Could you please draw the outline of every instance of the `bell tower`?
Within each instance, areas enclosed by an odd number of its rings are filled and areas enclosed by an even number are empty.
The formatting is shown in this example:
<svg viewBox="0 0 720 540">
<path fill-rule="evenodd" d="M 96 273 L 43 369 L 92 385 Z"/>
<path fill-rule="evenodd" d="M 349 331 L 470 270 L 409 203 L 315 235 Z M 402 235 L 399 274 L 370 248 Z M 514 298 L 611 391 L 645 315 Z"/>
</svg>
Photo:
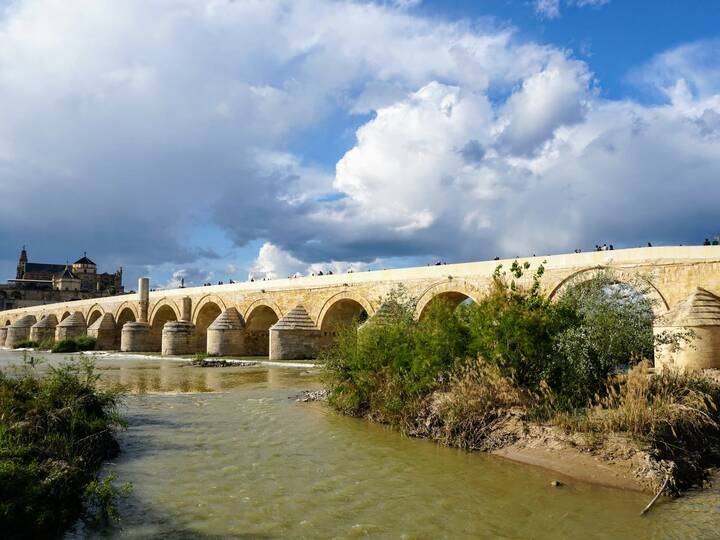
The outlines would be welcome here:
<svg viewBox="0 0 720 540">
<path fill-rule="evenodd" d="M 28 261 L 26 247 L 24 244 L 19 257 L 19 261 L 17 267 L 16 279 L 23 279 L 25 271 L 25 266 Z"/>
</svg>

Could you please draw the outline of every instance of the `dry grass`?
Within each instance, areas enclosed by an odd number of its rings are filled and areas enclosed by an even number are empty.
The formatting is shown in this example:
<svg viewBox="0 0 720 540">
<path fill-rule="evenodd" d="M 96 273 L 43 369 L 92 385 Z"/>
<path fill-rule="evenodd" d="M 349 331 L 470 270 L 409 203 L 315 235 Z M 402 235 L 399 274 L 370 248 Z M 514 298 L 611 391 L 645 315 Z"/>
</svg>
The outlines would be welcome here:
<svg viewBox="0 0 720 540">
<path fill-rule="evenodd" d="M 445 391 L 437 391 L 430 395 L 425 402 L 425 412 L 418 428 L 425 434 L 447 445 L 474 450 L 485 449 L 487 437 L 493 426 L 497 421 L 508 417 L 509 411 L 526 406 L 530 400 L 529 395 L 521 390 L 512 380 L 502 375 L 499 368 L 480 359 L 467 363 L 457 374 L 452 376 Z"/>
<path fill-rule="evenodd" d="M 647 363 L 641 363 L 633 368 L 625 375 L 615 377 L 608 386 L 608 394 L 595 406 L 573 415 L 557 415 L 555 422 L 569 430 L 593 433 L 601 438 L 613 434 L 625 434 L 629 435 L 653 452 L 657 459 L 672 462 L 676 487 L 685 487 L 702 482 L 705 466 L 720 459 L 720 417 L 717 412 L 720 401 L 720 384 L 700 373 L 667 370 L 659 373 L 652 373 Z"/>
</svg>

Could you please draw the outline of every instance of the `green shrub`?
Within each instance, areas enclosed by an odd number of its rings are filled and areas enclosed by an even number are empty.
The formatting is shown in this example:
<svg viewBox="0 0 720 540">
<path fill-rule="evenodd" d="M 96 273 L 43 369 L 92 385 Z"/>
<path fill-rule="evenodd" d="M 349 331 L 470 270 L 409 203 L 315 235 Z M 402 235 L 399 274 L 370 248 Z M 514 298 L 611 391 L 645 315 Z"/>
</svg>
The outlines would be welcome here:
<svg viewBox="0 0 720 540">
<path fill-rule="evenodd" d="M 38 347 L 38 343 L 36 341 L 30 340 L 25 340 L 16 344 L 14 348 L 16 349 L 27 348 L 33 348 L 33 349 Z"/>
<path fill-rule="evenodd" d="M 451 306 L 441 302 L 431 304 L 421 322 L 413 319 L 414 303 L 401 288 L 394 291 L 383 301 L 380 315 L 372 319 L 357 330 L 355 324 L 340 329 L 335 345 L 320 355 L 325 364 L 325 379 L 331 390 L 329 398 L 333 405 L 348 414 L 355 415 L 371 414 L 381 420 L 399 424 L 405 420 L 421 398 L 449 377 L 456 365 L 466 357 L 467 330 L 465 326 L 454 314 Z"/>
<path fill-rule="evenodd" d="M 37 348 L 44 351 L 50 351 L 55 343 L 53 338 L 47 338 L 40 342 Z"/>
<path fill-rule="evenodd" d="M 564 305 L 552 302 L 541 293 L 540 280 L 544 272 L 544 267 L 540 265 L 532 276 L 532 284 L 528 287 L 518 283 L 529 266 L 528 262 L 521 266 L 515 261 L 510 269 L 510 279 L 498 266 L 493 277 L 493 286 L 490 292 L 475 305 L 468 306 L 460 313 L 467 323 L 470 339 L 467 351 L 473 356 L 479 356 L 498 366 L 505 377 L 512 377 L 521 388 L 537 391 L 558 360 L 555 353 L 554 341 L 560 333 L 578 323 L 578 314 Z M 558 387 L 562 386 L 562 382 L 558 380 Z"/>
<path fill-rule="evenodd" d="M 121 424 L 117 411 L 120 395 L 116 391 L 100 389 L 97 384 L 99 378 L 90 359 L 83 358 L 59 367 L 49 366 L 45 376 L 38 375 L 34 361 L 27 362 L 24 368 L 10 377 L 0 370 L 0 526 L 6 538 L 56 537 L 80 516 L 86 488 L 95 478 L 96 473 L 104 460 L 116 454 L 119 449 L 113 433 Z"/>
<path fill-rule="evenodd" d="M 67 353 L 94 350 L 96 345 L 96 338 L 89 336 L 80 336 L 76 338 L 67 338 L 54 343 L 51 350 L 54 353 Z"/>
</svg>

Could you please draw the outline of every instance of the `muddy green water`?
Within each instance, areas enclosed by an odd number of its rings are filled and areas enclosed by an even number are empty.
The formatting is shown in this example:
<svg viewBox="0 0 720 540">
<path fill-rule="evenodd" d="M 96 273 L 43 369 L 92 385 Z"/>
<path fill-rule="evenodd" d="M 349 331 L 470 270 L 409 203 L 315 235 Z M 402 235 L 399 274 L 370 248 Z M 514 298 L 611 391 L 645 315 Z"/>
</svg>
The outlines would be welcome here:
<svg viewBox="0 0 720 540">
<path fill-rule="evenodd" d="M 299 368 L 188 368 L 175 361 L 108 355 L 96 360 L 105 381 L 124 383 L 132 392 L 124 411 L 130 427 L 120 435 L 122 454 L 104 469 L 135 485 L 132 494 L 120 503 L 121 527 L 102 533 L 110 538 L 181 538 L 290 539 L 359 538 L 399 539 L 556 538 L 661 539 L 720 538 L 720 491 L 714 489 L 659 504 L 646 518 L 637 515 L 649 498 L 645 495 L 602 488 L 571 481 L 563 488 L 551 488 L 553 473 L 486 455 L 469 454 L 425 441 L 406 438 L 380 426 L 336 415 L 321 404 L 301 404 L 290 398 L 302 390 L 320 387 L 315 370 Z M 0 368 L 20 359 L 17 352 L 0 351 Z M 78 527 L 67 537 L 78 538 L 98 535 Z"/>
</svg>

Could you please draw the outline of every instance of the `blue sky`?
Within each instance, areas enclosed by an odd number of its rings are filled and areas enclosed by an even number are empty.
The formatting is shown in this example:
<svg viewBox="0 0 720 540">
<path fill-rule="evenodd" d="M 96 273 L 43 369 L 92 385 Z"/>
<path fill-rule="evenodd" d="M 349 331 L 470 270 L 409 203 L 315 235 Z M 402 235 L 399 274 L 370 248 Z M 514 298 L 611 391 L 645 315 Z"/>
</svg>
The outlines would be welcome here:
<svg viewBox="0 0 720 540">
<path fill-rule="evenodd" d="M 622 246 L 702 242 L 703 237 L 720 234 L 716 202 L 720 196 L 720 3 L 695 1 L 535 0 L 337 2 L 322 0 L 224 2 L 220 0 L 77 0 L 0 0 L 0 273 L 12 278 L 20 245 L 28 244 L 31 260 L 51 262 L 77 258 L 86 250 L 104 270 L 123 265 L 129 288 L 139 275 L 149 275 L 157 287 L 261 276 L 275 277 L 324 269 L 345 270 L 571 251 L 607 241 Z"/>
</svg>

